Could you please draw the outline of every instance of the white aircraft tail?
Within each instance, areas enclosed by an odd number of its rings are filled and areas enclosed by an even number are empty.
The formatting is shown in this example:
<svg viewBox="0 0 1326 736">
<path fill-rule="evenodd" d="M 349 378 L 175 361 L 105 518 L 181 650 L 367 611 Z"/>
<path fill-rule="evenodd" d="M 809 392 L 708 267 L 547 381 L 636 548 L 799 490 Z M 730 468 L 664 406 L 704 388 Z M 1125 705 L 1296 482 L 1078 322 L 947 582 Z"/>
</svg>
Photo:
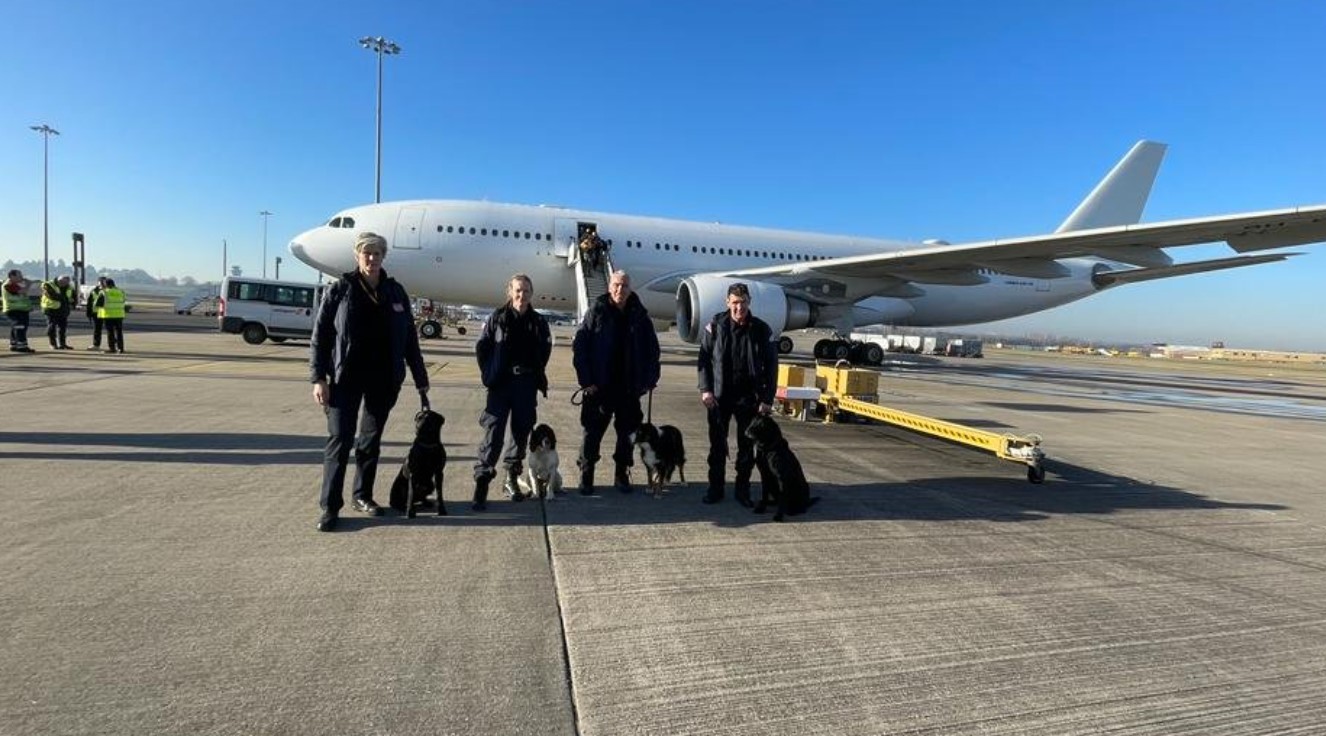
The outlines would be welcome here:
<svg viewBox="0 0 1326 736">
<path fill-rule="evenodd" d="M 1100 182 L 1055 232 L 1066 232 L 1138 223 L 1167 148 L 1166 144 L 1143 140 L 1138 142 Z"/>
</svg>

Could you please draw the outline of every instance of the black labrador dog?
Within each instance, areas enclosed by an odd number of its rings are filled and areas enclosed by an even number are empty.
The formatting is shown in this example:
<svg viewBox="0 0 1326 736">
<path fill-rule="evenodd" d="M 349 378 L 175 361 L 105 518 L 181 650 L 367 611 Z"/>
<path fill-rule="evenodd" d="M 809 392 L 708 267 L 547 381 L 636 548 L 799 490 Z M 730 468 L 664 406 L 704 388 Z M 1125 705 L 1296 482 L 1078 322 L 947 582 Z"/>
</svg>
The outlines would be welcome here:
<svg viewBox="0 0 1326 736">
<path fill-rule="evenodd" d="M 439 413 L 426 408 L 415 414 L 414 421 L 416 433 L 406 459 L 392 485 L 390 492 L 390 507 L 412 519 L 417 506 L 422 506 L 430 493 L 436 493 L 437 515 L 446 515 L 442 492 L 444 473 L 447 457 L 440 435 L 445 418 Z"/>
<path fill-rule="evenodd" d="M 684 466 L 686 461 L 683 438 L 679 429 L 670 425 L 655 426 L 649 423 L 643 423 L 632 433 L 631 441 L 638 448 L 642 462 L 646 469 L 647 486 L 656 498 L 661 498 L 664 484 L 671 482 L 673 472 L 678 473 L 681 483 L 685 486 Z"/>
<path fill-rule="evenodd" d="M 809 487 L 800 462 L 791 449 L 774 419 L 766 415 L 760 415 L 753 418 L 744 434 L 755 443 L 757 469 L 760 473 L 762 490 L 761 499 L 754 509 L 755 513 L 764 513 L 771 502 L 777 504 L 773 521 L 783 522 L 785 515 L 800 515 L 820 499 L 809 495 Z"/>
</svg>

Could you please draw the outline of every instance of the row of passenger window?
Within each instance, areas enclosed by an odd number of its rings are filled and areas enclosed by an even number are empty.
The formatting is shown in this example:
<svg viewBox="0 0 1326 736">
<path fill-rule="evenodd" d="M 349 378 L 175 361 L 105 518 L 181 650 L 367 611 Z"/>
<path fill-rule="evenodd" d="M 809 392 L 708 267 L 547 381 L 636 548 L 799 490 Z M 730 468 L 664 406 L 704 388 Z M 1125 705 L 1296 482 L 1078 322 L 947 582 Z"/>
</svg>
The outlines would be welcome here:
<svg viewBox="0 0 1326 736">
<path fill-rule="evenodd" d="M 757 258 L 802 261 L 812 261 L 825 260 L 827 256 L 782 252 L 776 252 L 745 249 L 711 247 L 707 246 L 690 246 L 691 253 L 710 255 L 722 255 Z M 471 227 L 447 225 L 437 225 L 438 233 L 452 233 L 511 238 L 514 234 L 515 238 L 553 241 L 552 236 L 539 233 Z M 677 244 L 654 242 L 654 250 L 680 251 L 684 247 Z M 625 245 L 630 248 L 645 248 L 644 242 L 627 240 Z"/>
<path fill-rule="evenodd" d="M 827 256 L 771 251 L 703 246 L 690 246 L 691 253 L 711 255 L 721 255 L 770 259 L 805 261 L 811 261 L 826 260 Z M 655 242 L 653 246 L 655 250 L 679 251 L 684 247 L 677 244 Z M 645 244 L 639 241 L 631 241 L 627 240 L 626 245 L 633 248 L 644 248 Z"/>
<path fill-rule="evenodd" d="M 517 238 L 553 241 L 552 236 L 539 233 L 505 230 L 481 228 L 447 225 L 437 225 L 437 232 L 465 234 L 486 236 L 490 234 L 494 237 L 504 237 L 509 238 L 513 236 Z"/>
</svg>

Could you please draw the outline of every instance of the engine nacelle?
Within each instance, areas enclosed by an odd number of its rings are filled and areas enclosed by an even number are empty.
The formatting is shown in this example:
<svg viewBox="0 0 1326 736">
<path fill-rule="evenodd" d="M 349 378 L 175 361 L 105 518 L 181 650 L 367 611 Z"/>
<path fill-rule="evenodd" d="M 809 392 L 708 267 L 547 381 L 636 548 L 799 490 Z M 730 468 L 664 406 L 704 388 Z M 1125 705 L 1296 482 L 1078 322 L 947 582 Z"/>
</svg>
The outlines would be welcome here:
<svg viewBox="0 0 1326 736">
<path fill-rule="evenodd" d="M 777 285 L 746 279 L 705 275 L 700 275 L 683 279 L 678 288 L 676 299 L 676 320 L 679 334 L 684 341 L 698 343 L 700 332 L 714 315 L 726 311 L 727 290 L 732 283 L 745 283 L 751 295 L 751 312 L 769 325 L 775 339 L 785 331 L 805 328 L 814 325 L 817 311 L 815 306 L 799 299 L 788 297 L 785 291 Z"/>
</svg>

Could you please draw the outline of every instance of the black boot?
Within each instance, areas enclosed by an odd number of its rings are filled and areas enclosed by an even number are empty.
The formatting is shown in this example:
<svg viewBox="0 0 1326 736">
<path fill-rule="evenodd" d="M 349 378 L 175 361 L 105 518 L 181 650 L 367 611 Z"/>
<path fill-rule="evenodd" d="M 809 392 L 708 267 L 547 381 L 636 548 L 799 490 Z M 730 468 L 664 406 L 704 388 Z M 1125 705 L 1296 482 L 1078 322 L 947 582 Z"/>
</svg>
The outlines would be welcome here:
<svg viewBox="0 0 1326 736">
<path fill-rule="evenodd" d="M 621 464 L 617 464 L 615 468 L 614 481 L 614 486 L 616 490 L 622 493 L 630 493 L 632 489 L 629 477 L 629 466 Z"/>
<path fill-rule="evenodd" d="M 752 508 L 753 506 L 750 489 L 750 473 L 742 474 L 739 473 L 735 479 L 734 488 L 734 497 L 737 503 L 747 508 Z"/>
<path fill-rule="evenodd" d="M 475 483 L 475 487 L 473 495 L 472 510 L 481 511 L 486 509 L 486 502 L 491 476 L 476 478 Z"/>
<path fill-rule="evenodd" d="M 594 475 L 594 463 L 582 463 L 580 466 L 580 491 L 581 495 L 589 496 L 595 493 L 593 477 Z"/>
<path fill-rule="evenodd" d="M 514 502 L 520 502 L 525 499 L 525 495 L 520 489 L 518 481 L 520 473 L 519 468 L 508 468 L 506 479 L 503 486 L 504 493 Z"/>
<path fill-rule="evenodd" d="M 706 504 L 714 504 L 720 502 L 724 496 L 724 481 L 722 468 L 715 469 L 711 467 L 708 478 L 708 489 L 701 501 Z"/>
</svg>

